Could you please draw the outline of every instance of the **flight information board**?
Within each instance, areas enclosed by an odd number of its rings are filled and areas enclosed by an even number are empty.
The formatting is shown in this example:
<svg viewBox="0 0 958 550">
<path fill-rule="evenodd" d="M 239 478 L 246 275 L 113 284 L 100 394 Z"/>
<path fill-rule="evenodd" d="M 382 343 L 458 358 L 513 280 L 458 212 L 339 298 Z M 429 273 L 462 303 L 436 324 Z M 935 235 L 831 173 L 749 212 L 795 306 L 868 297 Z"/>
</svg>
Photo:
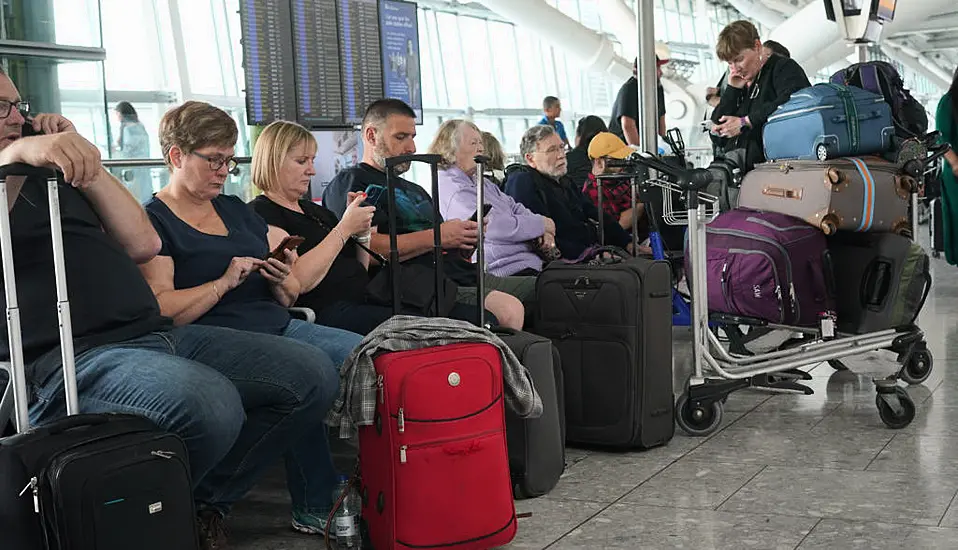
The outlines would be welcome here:
<svg viewBox="0 0 958 550">
<path fill-rule="evenodd" d="M 347 123 L 354 124 L 361 122 L 366 106 L 373 101 L 384 97 L 379 28 L 379 15 L 378 0 L 337 0 L 340 25 L 340 55 L 341 71 L 343 82 L 344 118 Z"/>
<path fill-rule="evenodd" d="M 240 11 L 248 120 L 250 124 L 264 124 L 281 119 L 292 120 L 296 118 L 296 94 L 293 61 L 293 43 L 288 39 L 291 26 L 290 3 L 271 0 L 246 0 L 241 4 Z"/>
<path fill-rule="evenodd" d="M 311 129 L 344 125 L 342 80 L 339 63 L 339 39 L 336 0 L 291 0 L 292 32 L 296 86 L 297 122 Z"/>
</svg>

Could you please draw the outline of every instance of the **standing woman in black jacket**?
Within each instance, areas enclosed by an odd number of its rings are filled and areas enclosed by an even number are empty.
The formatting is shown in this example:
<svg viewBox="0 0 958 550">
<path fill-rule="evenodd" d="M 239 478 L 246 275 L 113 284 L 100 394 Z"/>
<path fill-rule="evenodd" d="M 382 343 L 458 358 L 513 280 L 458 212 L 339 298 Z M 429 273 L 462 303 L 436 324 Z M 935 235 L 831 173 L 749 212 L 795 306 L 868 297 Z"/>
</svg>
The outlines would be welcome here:
<svg viewBox="0 0 958 550">
<path fill-rule="evenodd" d="M 592 162 L 588 154 L 588 149 L 592 140 L 597 134 L 609 131 L 603 119 L 594 115 L 588 115 L 579 120 L 576 132 L 575 147 L 566 156 L 568 170 L 567 175 L 577 189 L 581 189 L 592 169 Z"/>
<path fill-rule="evenodd" d="M 792 59 L 776 55 L 769 55 L 764 49 L 757 30 L 753 24 L 744 20 L 731 22 L 721 31 L 716 48 L 717 57 L 729 65 L 728 87 L 722 92 L 720 103 L 712 113 L 711 120 L 715 123 L 712 134 L 718 148 L 724 151 L 741 148 L 746 150 L 744 171 L 765 160 L 762 139 L 762 130 L 769 116 L 795 92 L 811 85 L 803 69 Z"/>
</svg>

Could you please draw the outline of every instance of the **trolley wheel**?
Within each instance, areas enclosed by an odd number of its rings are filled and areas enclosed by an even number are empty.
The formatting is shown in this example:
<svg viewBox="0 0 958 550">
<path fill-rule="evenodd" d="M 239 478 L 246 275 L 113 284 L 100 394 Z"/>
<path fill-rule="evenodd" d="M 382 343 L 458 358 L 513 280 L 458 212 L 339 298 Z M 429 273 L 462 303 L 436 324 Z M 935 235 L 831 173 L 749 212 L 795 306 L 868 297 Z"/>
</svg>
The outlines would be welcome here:
<svg viewBox="0 0 958 550">
<path fill-rule="evenodd" d="M 716 431 L 722 421 L 724 410 L 723 401 L 714 401 L 710 403 L 691 403 L 686 393 L 678 398 L 675 411 L 676 421 L 681 429 L 690 435 L 699 437 L 709 435 Z"/>
<path fill-rule="evenodd" d="M 883 423 L 890 429 L 900 429 L 909 425 L 914 419 L 916 412 L 916 408 L 914 402 L 904 388 L 896 387 L 894 391 L 894 396 L 880 394 L 876 396 L 876 403 L 879 415 Z M 897 399 L 899 405 L 901 406 L 901 410 L 896 412 L 885 399 Z"/>
<path fill-rule="evenodd" d="M 939 251 L 937 250 L 933 250 L 932 253 L 932 257 L 935 258 L 940 258 L 941 255 Z"/>
<path fill-rule="evenodd" d="M 819 144 L 816 148 L 816 155 L 819 161 L 824 161 L 828 159 L 828 148 L 823 144 Z"/>
<path fill-rule="evenodd" d="M 901 380 L 911 385 L 919 384 L 923 382 L 930 376 L 933 366 L 933 358 L 931 352 L 926 349 L 914 350 L 903 365 L 900 375 Z"/>
<path fill-rule="evenodd" d="M 845 371 L 849 370 L 847 366 L 839 359 L 832 359 L 827 361 L 830 366 L 837 371 Z"/>
</svg>

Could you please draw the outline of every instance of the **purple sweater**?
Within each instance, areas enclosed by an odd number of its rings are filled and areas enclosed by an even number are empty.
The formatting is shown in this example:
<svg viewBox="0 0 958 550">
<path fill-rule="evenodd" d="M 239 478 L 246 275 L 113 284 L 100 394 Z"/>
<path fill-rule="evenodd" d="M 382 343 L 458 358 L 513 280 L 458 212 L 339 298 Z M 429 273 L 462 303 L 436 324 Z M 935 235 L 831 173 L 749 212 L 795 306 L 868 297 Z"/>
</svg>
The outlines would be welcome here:
<svg viewBox="0 0 958 550">
<path fill-rule="evenodd" d="M 541 272 L 543 260 L 532 251 L 528 242 L 543 235 L 545 227 L 543 217 L 532 212 L 502 191 L 488 179 L 484 179 L 484 202 L 492 206 L 488 216 L 489 221 L 485 235 L 485 257 L 489 273 L 498 276 L 510 276 L 529 267 Z M 476 212 L 477 197 L 475 181 L 455 165 L 439 171 L 439 205 L 443 220 L 468 219 Z"/>
</svg>

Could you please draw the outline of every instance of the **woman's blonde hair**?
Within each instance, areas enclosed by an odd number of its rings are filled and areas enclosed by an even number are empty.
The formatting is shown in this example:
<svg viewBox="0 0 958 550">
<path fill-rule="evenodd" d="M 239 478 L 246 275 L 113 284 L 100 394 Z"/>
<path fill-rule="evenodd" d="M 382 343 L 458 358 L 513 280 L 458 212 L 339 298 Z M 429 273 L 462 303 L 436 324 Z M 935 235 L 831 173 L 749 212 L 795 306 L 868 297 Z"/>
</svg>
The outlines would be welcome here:
<svg viewBox="0 0 958 550">
<path fill-rule="evenodd" d="M 505 167 L 506 157 L 503 149 L 497 138 L 490 132 L 483 131 L 481 134 L 483 146 L 484 155 L 490 159 L 486 167 L 488 170 L 503 170 Z"/>
<path fill-rule="evenodd" d="M 256 141 L 252 156 L 251 172 L 252 182 L 255 186 L 265 192 L 273 191 L 278 186 L 280 169 L 288 153 L 295 147 L 304 143 L 315 151 L 317 147 L 316 139 L 306 128 L 293 122 L 285 121 L 277 121 L 268 125 L 260 134 Z"/>
<path fill-rule="evenodd" d="M 756 45 L 760 40 L 758 31 L 752 23 L 746 20 L 739 20 L 728 24 L 720 33 L 717 41 L 716 50 L 716 54 L 719 59 L 725 62 L 730 62 L 738 56 L 743 50 L 754 49 Z"/>
<path fill-rule="evenodd" d="M 431 154 L 437 154 L 441 156 L 440 167 L 447 168 L 456 164 L 457 153 L 461 143 L 462 131 L 463 127 L 469 127 L 473 129 L 481 135 L 481 132 L 475 124 L 469 121 L 461 119 L 454 119 L 446 121 L 440 126 L 434 139 L 427 150 Z"/>
<path fill-rule="evenodd" d="M 238 135 L 237 125 L 231 116 L 223 110 L 208 103 L 190 100 L 166 112 L 160 120 L 158 132 L 163 156 L 168 167 L 172 168 L 169 153 L 173 146 L 178 146 L 186 155 L 208 146 L 227 147 L 235 146 Z"/>
</svg>

